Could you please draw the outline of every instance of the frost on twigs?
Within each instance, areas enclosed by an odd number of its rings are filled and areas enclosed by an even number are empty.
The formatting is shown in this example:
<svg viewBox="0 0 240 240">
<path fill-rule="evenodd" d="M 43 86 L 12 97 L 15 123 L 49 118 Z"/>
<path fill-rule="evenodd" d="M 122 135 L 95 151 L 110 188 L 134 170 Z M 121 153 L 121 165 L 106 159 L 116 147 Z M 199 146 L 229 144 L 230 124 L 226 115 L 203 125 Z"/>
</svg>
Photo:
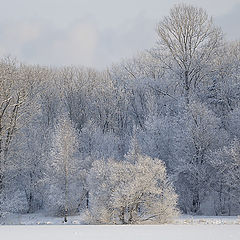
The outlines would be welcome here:
<svg viewBox="0 0 240 240">
<path fill-rule="evenodd" d="M 177 206 L 177 196 L 170 182 L 168 181 L 165 166 L 161 160 L 148 157 L 137 154 L 137 161 L 133 162 L 118 162 L 112 159 L 107 160 L 99 160 L 95 161 L 89 175 L 88 182 L 90 191 L 89 194 L 90 204 L 89 209 L 85 214 L 85 222 L 93 224 L 136 224 L 167 223 L 178 214 Z"/>
</svg>

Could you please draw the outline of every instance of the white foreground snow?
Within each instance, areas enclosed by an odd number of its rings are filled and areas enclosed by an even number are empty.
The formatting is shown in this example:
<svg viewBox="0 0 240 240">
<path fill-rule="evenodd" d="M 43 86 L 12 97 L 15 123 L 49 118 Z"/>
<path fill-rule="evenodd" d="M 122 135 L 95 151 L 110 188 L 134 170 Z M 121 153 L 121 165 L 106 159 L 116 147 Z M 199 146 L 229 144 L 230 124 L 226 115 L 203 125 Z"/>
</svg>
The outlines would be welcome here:
<svg viewBox="0 0 240 240">
<path fill-rule="evenodd" d="M 78 240 L 109 240 L 153 240 L 157 239 L 162 240 L 228 240 L 240 240 L 240 225 L 161 225 L 125 226 L 103 226 L 71 225 L 61 226 L 53 225 L 51 226 L 43 225 L 41 226 L 0 226 L 0 235 L 2 240 L 11 240 L 15 239 L 22 240 L 41 240 L 45 239 L 54 240 Z"/>
<path fill-rule="evenodd" d="M 141 240 L 194 240 L 240 240 L 240 217 L 228 217 L 194 216 L 183 215 L 174 220 L 173 224 L 159 225 L 112 226 L 86 225 L 79 225 L 83 223 L 80 218 L 80 216 L 70 216 L 67 225 L 63 224 L 62 218 L 45 216 L 44 214 L 39 213 L 37 214 L 10 214 L 5 216 L 0 226 L 0 240 L 42 240 L 46 239 L 53 240 L 73 240 L 77 239 L 82 240 Z"/>
</svg>

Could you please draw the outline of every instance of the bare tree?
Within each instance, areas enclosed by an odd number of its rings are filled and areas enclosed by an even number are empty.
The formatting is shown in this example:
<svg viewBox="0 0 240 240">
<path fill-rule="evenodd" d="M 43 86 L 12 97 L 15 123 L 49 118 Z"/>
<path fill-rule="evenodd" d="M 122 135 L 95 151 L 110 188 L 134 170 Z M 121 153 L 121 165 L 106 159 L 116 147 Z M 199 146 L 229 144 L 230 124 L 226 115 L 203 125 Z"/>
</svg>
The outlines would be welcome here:
<svg viewBox="0 0 240 240">
<path fill-rule="evenodd" d="M 37 105 L 35 100 L 37 99 L 37 92 L 40 91 L 41 74 L 42 69 L 37 67 L 27 66 L 20 64 L 15 60 L 10 58 L 6 58 L 0 60 L 0 130 L 0 193 L 2 192 L 4 183 L 4 172 L 7 172 L 6 165 L 6 161 L 9 154 L 9 150 L 14 139 L 20 128 L 27 124 L 37 109 Z"/>
<path fill-rule="evenodd" d="M 60 209 L 56 210 L 62 212 L 64 217 L 64 222 L 67 222 L 67 217 L 73 205 L 77 206 L 77 204 L 73 204 L 73 202 L 78 202 L 75 199 L 78 194 L 73 194 L 70 188 L 74 188 L 76 192 L 76 187 L 75 183 L 79 181 L 78 165 L 76 156 L 78 147 L 77 132 L 70 122 L 69 118 L 64 116 L 57 126 L 56 131 L 53 138 L 53 148 L 51 152 L 51 158 L 47 165 L 48 174 L 50 179 L 50 194 L 49 198 L 50 200 L 50 204 Z"/>
<path fill-rule="evenodd" d="M 195 89 L 198 84 L 204 79 L 207 73 L 206 69 L 209 61 L 215 54 L 222 39 L 222 33 L 220 28 L 214 26 L 211 16 L 210 18 L 204 9 L 184 4 L 180 4 L 174 6 L 170 11 L 170 16 L 164 17 L 162 21 L 159 22 L 156 29 L 159 39 L 157 43 L 158 47 L 159 53 L 153 52 L 155 56 L 161 59 L 167 69 L 174 71 L 177 75 L 183 88 L 185 98 L 187 103 L 189 102 L 189 95 L 191 90 Z"/>
</svg>

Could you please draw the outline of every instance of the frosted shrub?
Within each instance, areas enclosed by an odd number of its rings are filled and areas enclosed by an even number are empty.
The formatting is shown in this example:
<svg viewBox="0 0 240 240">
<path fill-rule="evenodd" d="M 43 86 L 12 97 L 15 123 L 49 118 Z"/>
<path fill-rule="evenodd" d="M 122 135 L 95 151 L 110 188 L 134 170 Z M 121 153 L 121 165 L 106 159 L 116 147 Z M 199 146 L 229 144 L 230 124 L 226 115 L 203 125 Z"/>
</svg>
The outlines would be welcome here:
<svg viewBox="0 0 240 240">
<path fill-rule="evenodd" d="M 89 175 L 88 182 L 90 191 L 89 196 L 90 203 L 88 212 L 86 215 L 86 220 L 88 223 L 103 224 L 127 224 L 150 223 L 164 223 L 168 222 L 177 215 L 178 211 L 176 208 L 177 202 L 177 196 L 170 182 L 168 181 L 165 166 L 161 160 L 152 158 L 138 154 L 135 158 L 136 160 L 134 163 L 130 162 L 118 162 L 112 159 L 107 160 L 99 160 L 95 161 Z"/>
</svg>

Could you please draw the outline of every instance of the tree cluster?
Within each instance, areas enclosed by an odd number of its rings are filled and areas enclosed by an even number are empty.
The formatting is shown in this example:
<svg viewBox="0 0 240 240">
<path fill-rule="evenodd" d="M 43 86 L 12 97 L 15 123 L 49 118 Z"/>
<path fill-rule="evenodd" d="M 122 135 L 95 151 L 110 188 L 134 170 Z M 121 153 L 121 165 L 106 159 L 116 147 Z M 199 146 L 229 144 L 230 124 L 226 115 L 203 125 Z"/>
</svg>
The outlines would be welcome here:
<svg viewBox="0 0 240 240">
<path fill-rule="evenodd" d="M 88 222 L 101 223 L 128 224 L 153 221 L 161 223 L 178 214 L 177 207 L 182 213 L 213 215 L 240 215 L 240 101 L 240 41 L 230 42 L 225 40 L 220 28 L 216 27 L 212 19 L 205 10 L 184 4 L 173 6 L 169 15 L 159 22 L 156 29 L 158 40 L 153 48 L 143 52 L 132 58 L 113 65 L 109 69 L 100 72 L 93 69 L 81 67 L 71 67 L 55 68 L 36 66 L 28 66 L 11 59 L 1 59 L 0 65 L 0 212 L 32 212 L 43 210 L 64 216 L 66 221 L 68 214 L 83 213 Z"/>
</svg>

